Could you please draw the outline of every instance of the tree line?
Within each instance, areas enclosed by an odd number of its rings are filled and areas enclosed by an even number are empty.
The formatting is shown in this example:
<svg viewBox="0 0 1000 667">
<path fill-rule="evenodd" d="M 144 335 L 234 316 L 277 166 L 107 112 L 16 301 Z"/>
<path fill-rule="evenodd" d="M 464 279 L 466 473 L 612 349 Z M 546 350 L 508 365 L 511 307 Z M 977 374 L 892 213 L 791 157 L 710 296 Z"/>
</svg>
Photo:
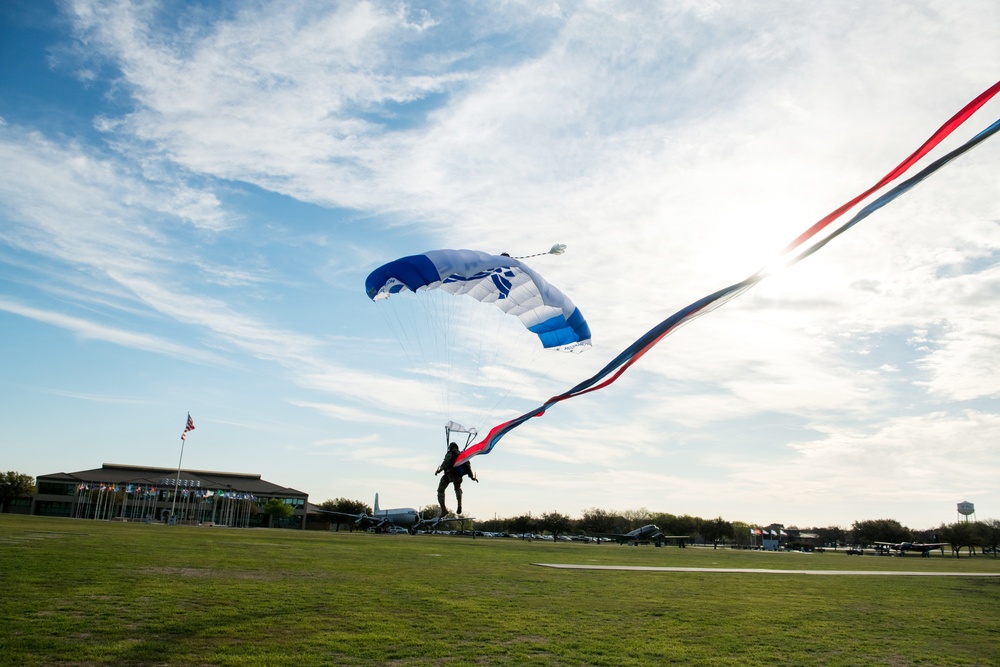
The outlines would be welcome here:
<svg viewBox="0 0 1000 667">
<path fill-rule="evenodd" d="M 762 526 L 739 521 L 729 521 L 719 517 L 708 519 L 685 514 L 679 515 L 642 509 L 617 512 L 596 508 L 585 509 L 580 518 L 573 518 L 557 511 L 473 521 L 474 529 L 493 533 L 568 535 L 586 535 L 624 533 L 650 523 L 656 524 L 664 534 L 700 537 L 705 543 L 749 546 L 758 541 L 751 531 Z M 911 529 L 892 519 L 854 521 L 850 529 L 835 526 L 802 528 L 772 524 L 763 527 L 769 529 L 775 528 L 787 532 L 786 545 L 792 547 L 819 542 L 818 546 L 870 546 L 878 542 L 901 542 L 948 543 L 957 557 L 964 548 L 972 555 L 976 550 L 996 556 L 1000 548 L 1000 519 L 970 522 L 962 521 L 922 530 Z M 0 512 L 8 512 L 10 501 L 34 494 L 34 480 L 31 476 L 13 471 L 0 474 Z M 361 501 L 339 498 L 321 503 L 322 509 L 350 514 L 372 514 L 372 507 Z M 278 517 L 292 510 L 278 501 L 270 504 L 263 510 Z M 421 517 L 432 519 L 441 514 L 438 505 L 427 505 L 420 509 Z M 801 533 L 817 535 L 815 539 L 802 539 Z"/>
<path fill-rule="evenodd" d="M 494 533 L 568 535 L 622 534 L 650 523 L 657 525 L 664 534 L 700 537 L 705 543 L 730 545 L 739 547 L 759 544 L 761 538 L 751 534 L 752 529 L 763 528 L 786 532 L 782 543 L 792 548 L 807 546 L 840 547 L 845 546 L 871 546 L 878 542 L 948 543 L 957 557 L 964 548 L 971 554 L 977 549 L 995 556 L 1000 549 L 1000 520 L 990 519 L 983 521 L 942 524 L 936 528 L 920 530 L 911 529 L 892 519 L 861 520 L 853 522 L 850 528 L 835 526 L 799 528 L 794 526 L 752 524 L 740 521 L 729 521 L 719 517 L 709 519 L 685 514 L 679 515 L 642 509 L 617 512 L 596 508 L 585 509 L 579 519 L 555 511 L 538 514 L 530 513 L 511 517 L 474 520 L 474 530 Z M 372 507 L 360 501 L 339 498 L 322 503 L 323 509 L 351 514 L 372 514 Z M 422 517 L 432 519 L 441 513 L 438 505 L 426 505 L 419 510 Z M 803 538 L 801 534 L 812 534 L 816 538 Z"/>
</svg>

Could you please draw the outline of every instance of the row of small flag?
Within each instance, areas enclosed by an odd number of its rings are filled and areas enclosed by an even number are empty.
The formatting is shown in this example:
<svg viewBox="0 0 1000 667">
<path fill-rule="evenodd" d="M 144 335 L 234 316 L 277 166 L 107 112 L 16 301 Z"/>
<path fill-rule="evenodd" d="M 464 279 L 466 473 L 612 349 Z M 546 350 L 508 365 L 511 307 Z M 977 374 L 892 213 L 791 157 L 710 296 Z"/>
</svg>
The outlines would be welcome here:
<svg viewBox="0 0 1000 667">
<path fill-rule="evenodd" d="M 157 488 L 153 486 L 146 486 L 130 484 L 124 485 L 96 483 L 92 484 L 82 482 L 78 487 L 77 491 L 96 491 L 114 493 L 122 491 L 127 494 L 140 493 L 147 495 L 157 495 Z M 196 490 L 180 489 L 182 497 L 208 498 L 212 497 L 228 499 L 247 500 L 256 500 L 256 495 L 248 493 L 217 490 Z"/>
<path fill-rule="evenodd" d="M 787 533 L 783 530 L 776 531 L 773 529 L 749 528 L 749 535 L 767 536 L 768 535 L 777 537 L 778 536 L 787 536 Z"/>
</svg>

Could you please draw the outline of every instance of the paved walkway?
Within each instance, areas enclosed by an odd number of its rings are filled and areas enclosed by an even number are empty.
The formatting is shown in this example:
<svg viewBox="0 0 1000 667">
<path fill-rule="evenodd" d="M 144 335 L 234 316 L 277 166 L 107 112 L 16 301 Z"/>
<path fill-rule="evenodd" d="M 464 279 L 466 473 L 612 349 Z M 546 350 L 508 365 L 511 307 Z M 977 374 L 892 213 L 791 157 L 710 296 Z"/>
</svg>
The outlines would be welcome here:
<svg viewBox="0 0 1000 667">
<path fill-rule="evenodd" d="M 822 575 L 891 576 L 938 576 L 961 577 L 1000 577 L 1000 573 L 954 572 L 845 570 L 795 570 L 773 569 L 737 568 L 660 567 L 650 566 L 555 564 L 544 563 L 532 563 L 532 565 L 559 569 L 580 570 L 644 571 L 649 572 L 689 572 L 763 574 Z"/>
</svg>

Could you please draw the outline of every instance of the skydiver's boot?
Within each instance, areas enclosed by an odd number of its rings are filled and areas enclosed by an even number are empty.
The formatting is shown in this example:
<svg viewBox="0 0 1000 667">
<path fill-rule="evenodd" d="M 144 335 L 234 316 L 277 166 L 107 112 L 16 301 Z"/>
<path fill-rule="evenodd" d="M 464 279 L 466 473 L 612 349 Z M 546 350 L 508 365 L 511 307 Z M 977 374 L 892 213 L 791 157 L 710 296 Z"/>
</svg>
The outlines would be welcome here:
<svg viewBox="0 0 1000 667">
<path fill-rule="evenodd" d="M 456 488 L 457 510 L 457 514 L 460 515 L 462 514 L 462 493 L 461 489 Z"/>
</svg>

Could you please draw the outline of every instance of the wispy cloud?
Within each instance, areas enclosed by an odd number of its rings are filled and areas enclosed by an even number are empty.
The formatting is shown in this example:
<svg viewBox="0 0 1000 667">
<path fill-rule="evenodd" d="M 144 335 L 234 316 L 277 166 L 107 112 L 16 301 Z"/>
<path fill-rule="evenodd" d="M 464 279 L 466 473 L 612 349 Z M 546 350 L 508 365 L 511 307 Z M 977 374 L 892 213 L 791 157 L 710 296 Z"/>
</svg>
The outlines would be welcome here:
<svg viewBox="0 0 1000 667">
<path fill-rule="evenodd" d="M 193 348 L 147 334 L 137 333 L 111 327 L 68 315 L 39 309 L 0 298 L 0 310 L 65 329 L 84 339 L 101 341 L 197 363 L 224 365 L 228 363 L 223 357 L 210 353 L 198 348 Z"/>
<path fill-rule="evenodd" d="M 117 405 L 150 405 L 155 403 L 150 400 L 137 397 L 96 394 L 84 392 L 77 392 L 48 388 L 39 388 L 38 391 L 57 396 L 76 399 L 93 402 Z"/>
</svg>

